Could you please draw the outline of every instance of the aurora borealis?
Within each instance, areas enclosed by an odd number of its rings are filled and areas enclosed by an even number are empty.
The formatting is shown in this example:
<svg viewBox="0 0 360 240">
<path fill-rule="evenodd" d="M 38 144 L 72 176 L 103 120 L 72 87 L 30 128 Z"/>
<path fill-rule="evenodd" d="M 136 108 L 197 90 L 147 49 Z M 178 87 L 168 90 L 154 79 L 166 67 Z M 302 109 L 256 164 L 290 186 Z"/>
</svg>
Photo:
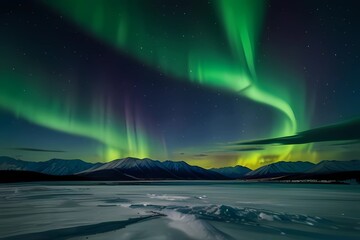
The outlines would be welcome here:
<svg viewBox="0 0 360 240">
<path fill-rule="evenodd" d="M 359 103 L 360 97 L 358 76 L 360 59 L 359 35 L 356 30 L 360 20 L 356 12 L 357 1 L 347 1 L 343 4 L 321 0 L 291 3 L 287 1 L 235 0 L 202 1 L 128 0 L 114 1 L 56 0 L 50 1 L 1 1 L 0 90 L 0 155 L 8 155 L 36 161 L 52 158 L 80 158 L 90 162 L 106 161 L 129 156 L 143 158 L 182 160 L 205 167 L 231 166 L 239 164 L 253 168 L 275 161 L 290 161 L 305 160 L 315 162 L 326 159 L 348 160 L 359 157 Z M 320 137 L 297 143 L 281 144 L 270 140 L 313 133 L 321 135 L 316 129 L 330 125 L 343 127 L 350 120 L 356 137 L 336 133 L 330 137 Z"/>
</svg>

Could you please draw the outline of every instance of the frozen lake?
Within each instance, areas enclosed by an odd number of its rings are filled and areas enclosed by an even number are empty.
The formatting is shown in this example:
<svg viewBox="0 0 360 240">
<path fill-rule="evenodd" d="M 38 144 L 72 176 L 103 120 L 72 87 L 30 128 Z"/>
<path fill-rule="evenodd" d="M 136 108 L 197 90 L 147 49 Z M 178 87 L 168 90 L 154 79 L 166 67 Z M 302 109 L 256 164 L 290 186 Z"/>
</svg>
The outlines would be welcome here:
<svg viewBox="0 0 360 240">
<path fill-rule="evenodd" d="M 110 239 L 249 239 L 360 239 L 360 185 L 300 184 L 218 182 L 157 182 L 127 183 L 81 182 L 0 184 L 0 239 L 18 239 L 35 240 L 48 239 L 56 240 L 63 239 L 87 239 L 91 240 Z"/>
</svg>

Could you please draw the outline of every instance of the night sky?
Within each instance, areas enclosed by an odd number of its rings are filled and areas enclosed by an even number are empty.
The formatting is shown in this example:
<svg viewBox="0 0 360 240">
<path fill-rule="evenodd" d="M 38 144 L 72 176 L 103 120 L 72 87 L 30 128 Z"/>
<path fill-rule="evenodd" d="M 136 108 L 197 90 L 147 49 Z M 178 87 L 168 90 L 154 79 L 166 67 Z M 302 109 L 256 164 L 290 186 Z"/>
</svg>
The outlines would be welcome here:
<svg viewBox="0 0 360 240">
<path fill-rule="evenodd" d="M 93 0 L 25 1 L 1 0 L 0 8 L 0 154 L 31 161 L 44 161 L 52 158 L 79 159 L 92 162 L 104 162 L 129 156 L 141 158 L 184 160 L 191 164 L 207 167 L 233 166 L 239 164 L 253 168 L 280 160 L 291 161 L 349 160 L 360 158 L 360 14 L 360 2 L 356 0 L 333 1 L 317 0 L 290 1 L 286 0 L 236 0 L 202 1 L 137 0 L 103 1 Z"/>
</svg>

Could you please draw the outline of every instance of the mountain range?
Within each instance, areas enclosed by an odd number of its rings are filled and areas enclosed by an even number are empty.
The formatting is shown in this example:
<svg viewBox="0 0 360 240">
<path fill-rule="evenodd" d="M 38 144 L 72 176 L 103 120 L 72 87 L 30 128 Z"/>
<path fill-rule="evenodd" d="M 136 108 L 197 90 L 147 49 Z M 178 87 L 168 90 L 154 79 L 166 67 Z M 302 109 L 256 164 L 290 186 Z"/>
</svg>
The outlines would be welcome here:
<svg viewBox="0 0 360 240">
<path fill-rule="evenodd" d="M 90 163 L 77 159 L 73 160 L 53 159 L 43 162 L 33 162 L 18 160 L 8 157 L 0 157 L 0 175 L 2 175 L 0 181 L 6 180 L 6 176 L 10 176 L 16 180 L 16 175 L 21 175 L 23 180 L 27 176 L 37 176 L 37 179 L 47 179 L 47 176 L 59 176 L 63 179 L 81 180 L 116 181 L 127 180 L 125 181 L 144 180 L 220 180 L 241 179 L 245 180 L 254 179 L 265 179 L 270 180 L 275 179 L 282 180 L 321 179 L 342 180 L 352 178 L 360 179 L 360 160 L 344 161 L 323 161 L 317 164 L 302 161 L 294 162 L 278 162 L 267 165 L 254 170 L 241 166 L 207 169 L 196 166 L 192 166 L 183 161 L 160 161 L 147 158 L 143 159 L 131 158 L 118 159 L 107 163 Z M 26 174 L 23 172 L 41 173 L 42 175 Z M 48 177 L 48 179 L 56 180 L 60 178 Z M 12 170 L 12 174 L 8 173 Z"/>
<path fill-rule="evenodd" d="M 86 162 L 78 159 L 65 160 L 61 159 L 53 159 L 43 162 L 34 162 L 19 160 L 13 158 L 2 156 L 0 156 L 0 170 L 18 170 L 29 171 L 47 174 L 54 175 L 72 175 L 90 168 L 95 167 L 102 165 L 101 163 L 94 163 L 96 164 Z"/>
<path fill-rule="evenodd" d="M 293 174 L 305 173 L 315 166 L 315 164 L 308 162 L 299 161 L 295 162 L 289 162 L 281 161 L 279 162 L 278 162 L 263 166 L 244 175 L 245 178 L 251 178 L 249 179 L 258 178 L 269 178 L 282 176 L 286 175 Z"/>
<path fill-rule="evenodd" d="M 98 180 L 100 176 L 101 179 L 118 180 L 159 180 L 163 179 L 174 180 L 223 180 L 229 179 L 218 173 L 195 166 L 192 166 L 182 161 L 178 162 L 167 161 L 163 162 L 146 158 L 141 160 L 140 159 L 130 158 L 119 159 L 108 163 L 103 164 L 100 166 L 86 170 L 77 174 L 81 176 Z"/>
<path fill-rule="evenodd" d="M 238 179 L 242 178 L 247 174 L 251 172 L 252 170 L 246 167 L 237 165 L 239 166 L 230 167 L 216 168 L 209 169 L 211 170 L 221 174 L 232 179 Z"/>
</svg>

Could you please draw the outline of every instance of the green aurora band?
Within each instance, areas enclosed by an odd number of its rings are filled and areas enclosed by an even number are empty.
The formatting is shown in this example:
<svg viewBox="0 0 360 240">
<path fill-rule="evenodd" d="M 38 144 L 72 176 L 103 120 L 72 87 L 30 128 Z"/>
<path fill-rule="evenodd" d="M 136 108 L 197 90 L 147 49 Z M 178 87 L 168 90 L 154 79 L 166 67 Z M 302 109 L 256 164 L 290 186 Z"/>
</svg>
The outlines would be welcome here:
<svg viewBox="0 0 360 240">
<path fill-rule="evenodd" d="M 193 15 L 197 18 L 187 16 L 183 17 L 166 16 L 159 11 L 155 1 L 136 1 L 132 0 L 112 1 L 104 1 L 98 0 L 90 1 L 80 0 L 76 1 L 67 0 L 45 2 L 73 20 L 81 27 L 120 50 L 163 72 L 179 79 L 188 79 L 202 85 L 237 93 L 244 97 L 269 106 L 282 113 L 282 117 L 278 119 L 278 125 L 272 136 L 285 136 L 294 134 L 298 129 L 298 121 L 296 116 L 302 115 L 303 106 L 294 107 L 289 104 L 296 102 L 291 98 L 300 94 L 289 94 L 290 88 L 283 88 L 273 80 L 270 84 L 258 77 L 255 64 L 256 55 L 255 46 L 261 27 L 264 10 L 264 0 L 226 0 L 216 1 L 214 6 L 204 6 L 205 9 L 194 9 Z M 214 27 L 210 19 L 217 19 L 221 21 L 223 26 Z M 282 158 L 289 154 L 292 147 L 288 145 L 287 149 L 282 148 Z M 269 82 L 269 76 L 265 77 Z"/>
<path fill-rule="evenodd" d="M 200 18 L 204 13 L 196 12 L 200 20 L 194 23 L 191 18 L 175 19 L 162 19 L 162 15 L 153 8 L 157 1 L 136 1 L 132 0 L 112 1 L 103 1 L 99 0 L 89 1 L 82 0 L 76 1 L 65 0 L 46 2 L 65 14 L 77 23 L 101 39 L 127 53 L 164 72 L 181 79 L 189 79 L 204 85 L 238 93 L 250 99 L 270 106 L 282 112 L 286 119 L 282 124 L 283 128 L 276 133 L 280 136 L 294 134 L 297 130 L 297 122 L 293 109 L 288 103 L 291 99 L 286 99 L 287 93 L 282 95 L 272 94 L 272 89 L 265 89 L 258 80 L 255 68 L 255 42 L 260 29 L 264 8 L 264 2 L 260 0 L 233 0 L 217 1 L 215 7 L 218 11 L 214 13 L 202 11 L 209 15 Z M 208 19 L 210 14 L 218 14 L 223 23 L 226 35 L 230 48 L 226 49 L 220 41 L 227 40 L 215 35 L 223 35 L 221 28 L 210 32 Z"/>
<path fill-rule="evenodd" d="M 194 81 L 194 83 L 235 93 L 276 110 L 279 114 L 276 126 L 270 137 L 294 135 L 299 129 L 299 118 L 302 128 L 306 128 L 306 123 L 303 119 L 303 103 L 297 103 L 295 99 L 301 97 L 301 89 L 296 93 L 287 86 L 280 86 L 273 76 L 265 76 L 256 70 L 256 43 L 260 33 L 264 11 L 264 0 L 221 0 L 209 5 L 205 0 L 202 8 L 195 6 L 191 15 L 175 16 L 161 13 L 156 1 L 122 0 L 77 0 L 41 1 L 62 14 L 82 28 L 122 52 L 162 72 L 178 79 Z M 108 159 L 129 155 L 136 157 L 150 157 L 152 152 L 160 148 L 155 144 L 150 144 L 150 140 L 141 124 L 125 114 L 123 121 L 119 121 L 112 116 L 112 109 L 103 109 L 101 102 L 92 104 L 91 111 L 78 116 L 71 103 L 48 95 L 40 82 L 26 86 L 34 92 L 30 98 L 16 92 L 16 85 L 30 83 L 10 72 L 2 71 L 1 78 L 6 80 L 0 82 L 0 106 L 33 123 L 56 130 L 97 140 L 105 146 L 103 156 Z M 250 161 L 254 161 L 254 165 L 258 165 L 259 153 L 250 158 L 240 159 L 238 163 L 245 165 Z M 280 148 L 282 161 L 291 153 L 292 146 Z M 214 25 L 214 19 L 222 23 Z M 266 154 L 273 154 L 270 149 Z"/>
<path fill-rule="evenodd" d="M 113 110 L 108 103 L 106 104 L 101 96 L 94 97 L 90 106 L 83 106 L 76 97 L 76 94 L 64 94 L 63 92 L 49 91 L 52 83 L 46 80 L 51 78 L 50 74 L 40 71 L 33 71 L 38 68 L 30 61 L 25 61 L 21 65 L 19 59 L 14 60 L 6 59 L 0 59 L 1 66 L 0 73 L 0 107 L 13 113 L 17 116 L 35 124 L 51 129 L 67 133 L 74 135 L 89 138 L 98 141 L 101 145 L 98 150 L 101 160 L 112 160 L 119 157 L 124 157 L 131 156 L 144 158 L 149 156 L 151 147 L 156 148 L 156 144 L 151 145 L 139 120 L 127 109 L 125 121 L 121 122 L 113 115 Z M 14 71 L 10 63 L 14 61 L 21 68 Z M 31 78 L 28 73 L 29 68 L 33 70 Z"/>
</svg>

